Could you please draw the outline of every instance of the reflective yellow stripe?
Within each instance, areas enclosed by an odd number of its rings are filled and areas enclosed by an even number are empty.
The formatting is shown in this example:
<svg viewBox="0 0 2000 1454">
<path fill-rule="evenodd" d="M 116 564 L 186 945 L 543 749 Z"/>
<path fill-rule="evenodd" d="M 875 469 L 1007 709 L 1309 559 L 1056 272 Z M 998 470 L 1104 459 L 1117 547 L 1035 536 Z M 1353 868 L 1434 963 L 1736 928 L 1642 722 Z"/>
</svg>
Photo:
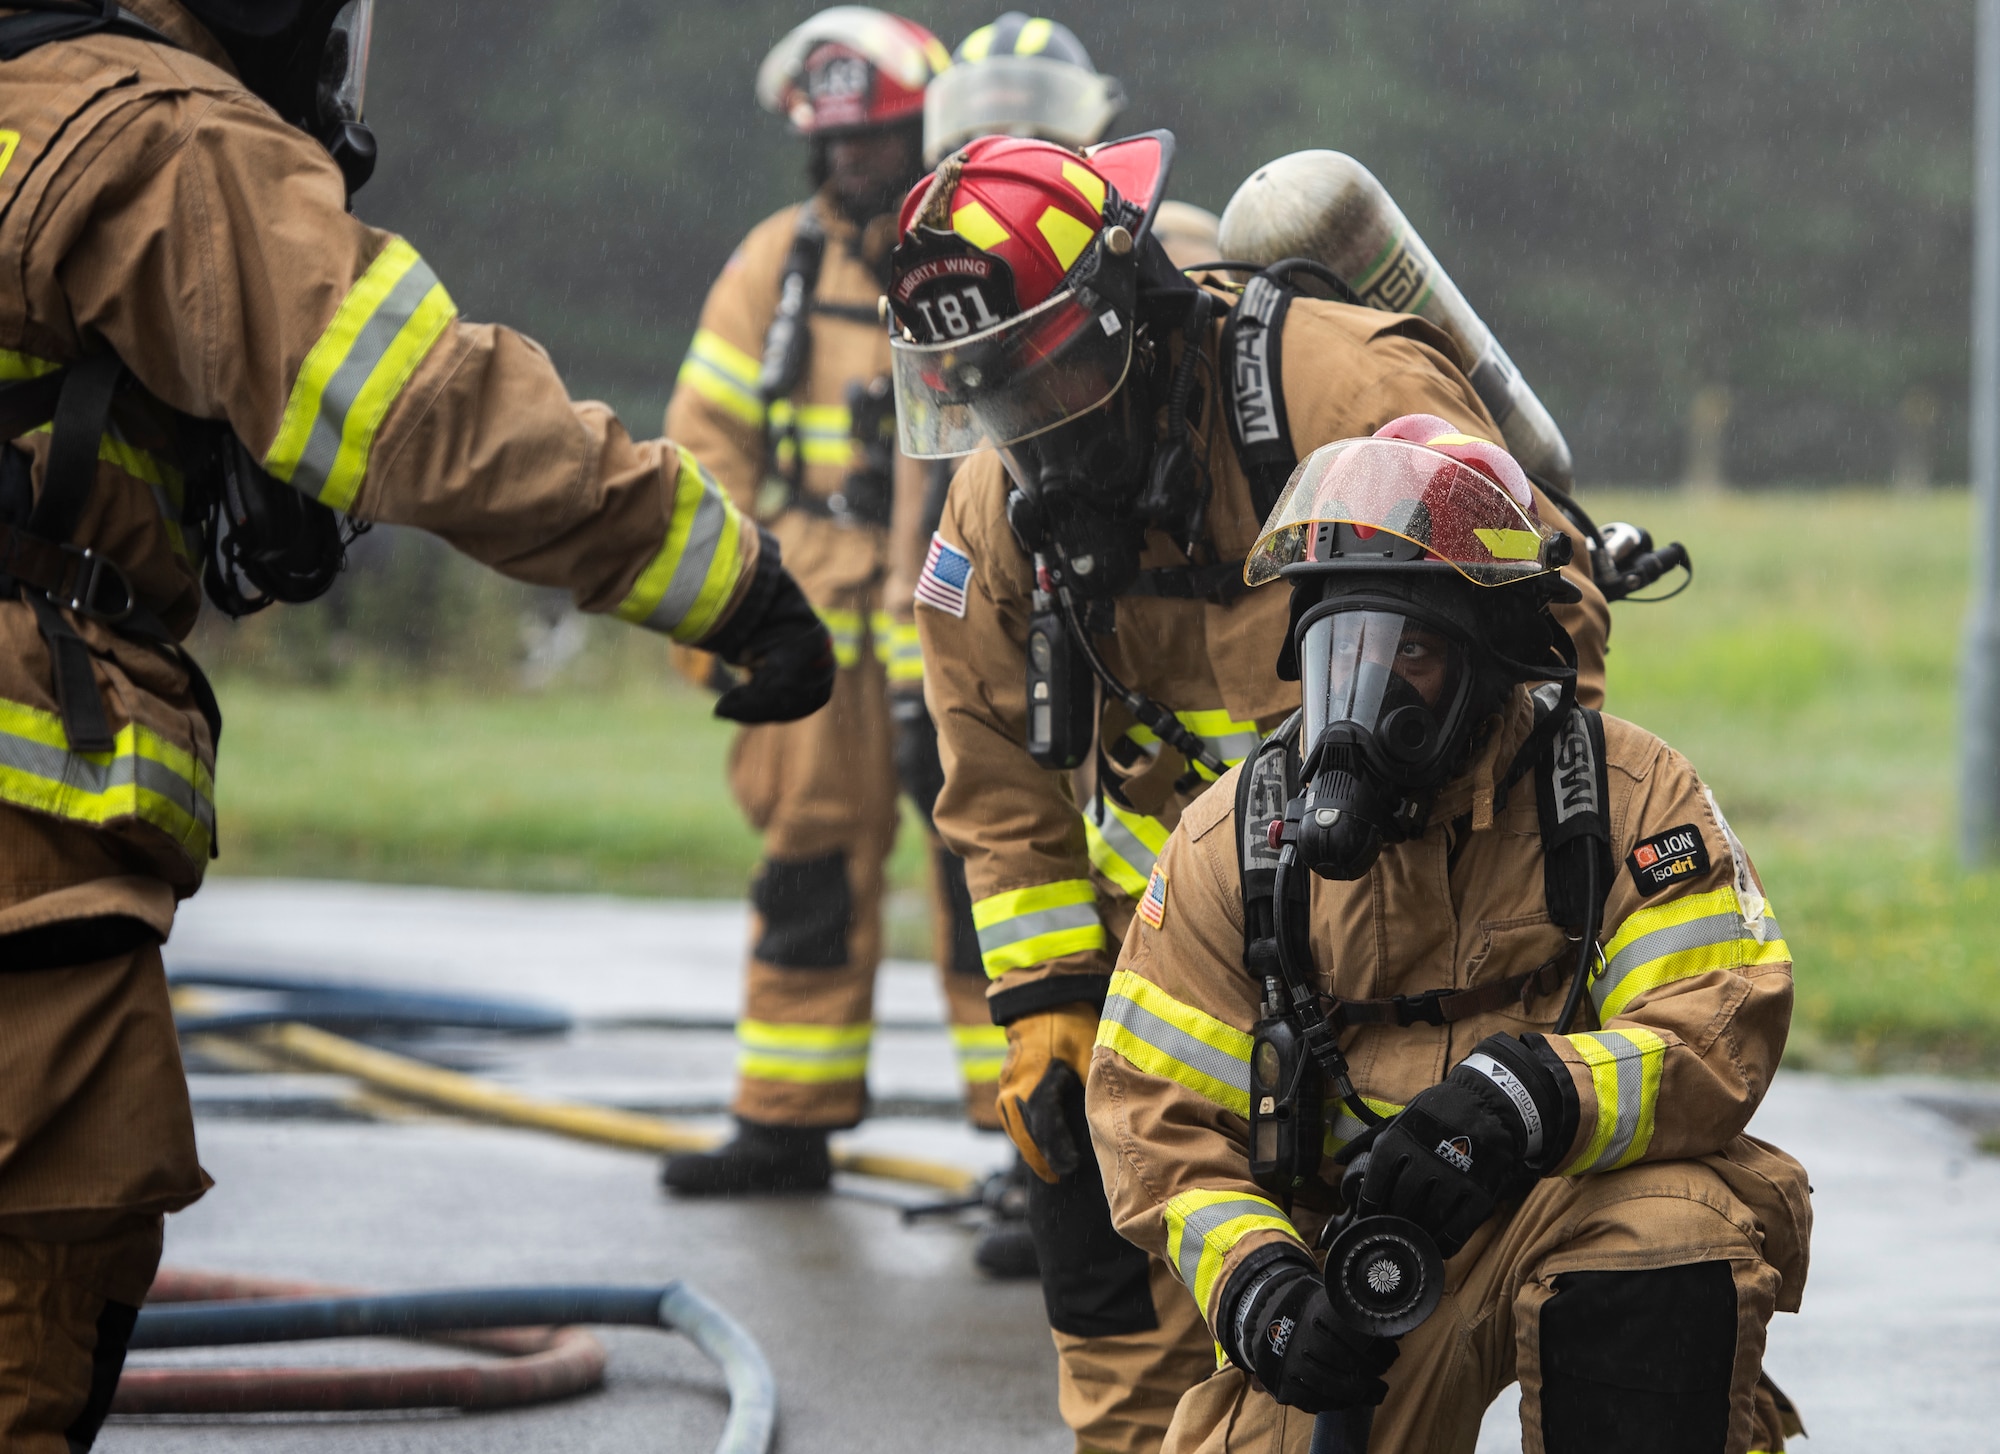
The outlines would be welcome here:
<svg viewBox="0 0 2000 1454">
<path fill-rule="evenodd" d="M 1656 1105 L 1666 1044 L 1658 1034 L 1646 1029 L 1622 1028 L 1567 1036 L 1590 1069 L 1596 1104 L 1595 1130 L 1581 1153 L 1562 1172 L 1569 1175 L 1613 1169 L 1635 1162 L 1645 1154 L 1654 1133 Z"/>
<path fill-rule="evenodd" d="M 1222 1191 L 1192 1190 L 1171 1198 L 1162 1211 L 1168 1235 L 1167 1258 L 1180 1280 L 1189 1287 L 1206 1318 L 1215 1282 L 1228 1255 L 1245 1237 L 1259 1231 L 1275 1231 L 1303 1244 L 1293 1224 L 1276 1204 L 1254 1194 L 1238 1190 Z"/>
<path fill-rule="evenodd" d="M 919 683 L 923 680 L 923 663 L 919 633 L 914 622 L 897 621 L 885 612 L 875 612 L 871 618 L 875 652 L 891 685 L 907 685 Z"/>
<path fill-rule="evenodd" d="M 1006 1033 L 1003 1027 L 991 1025 L 955 1025 L 950 1026 L 950 1034 L 957 1056 L 961 1077 L 966 1083 L 981 1084 L 997 1081 L 1000 1077 L 1007 1049 Z"/>
<path fill-rule="evenodd" d="M 0 381 L 22 381 L 44 376 L 64 366 L 58 362 L 15 351 L 0 349 Z"/>
<path fill-rule="evenodd" d="M 1255 723 L 1235 720 L 1225 709 L 1201 709 L 1174 713 L 1181 724 L 1198 737 L 1228 766 L 1234 766 L 1248 756 L 1261 738 Z M 1125 734 L 1129 739 L 1155 753 L 1160 739 L 1148 728 L 1134 724 Z M 1200 764 L 1194 764 L 1198 773 L 1212 782 L 1218 775 Z"/>
<path fill-rule="evenodd" d="M 1601 1023 L 1624 1012 L 1640 997 L 1668 983 L 1713 971 L 1789 962 L 1790 951 L 1766 903 L 1757 921 L 1746 921 L 1735 888 L 1728 886 L 1640 908 L 1628 916 L 1605 948 L 1606 968 L 1591 987 Z"/>
<path fill-rule="evenodd" d="M 1246 1119 L 1249 1113 L 1249 1069 L 1252 1035 L 1181 1001 L 1131 971 L 1120 970 L 1112 977 L 1095 1043 L 1117 1053 L 1142 1072 L 1170 1080 L 1206 1098 L 1223 1109 Z"/>
<path fill-rule="evenodd" d="M 837 1026 L 777 1023 L 745 1019 L 737 1023 L 738 1073 L 746 1077 L 800 1084 L 821 1084 L 865 1078 L 873 1029 L 872 1023 Z"/>
<path fill-rule="evenodd" d="M 116 734 L 110 753 L 72 752 L 59 715 L 0 699 L 0 801 L 96 827 L 124 819 L 139 818 L 168 835 L 198 864 L 207 860 L 214 827 L 213 778 L 206 764 L 153 730 L 130 722 Z"/>
<path fill-rule="evenodd" d="M 723 490 L 686 449 L 681 449 L 672 510 L 665 543 L 614 612 L 622 619 L 668 634 L 677 641 L 696 642 L 713 630 L 732 597 L 746 567 L 744 549 L 754 537 Z"/>
<path fill-rule="evenodd" d="M 759 387 L 761 368 L 759 360 L 709 329 L 698 329 L 677 376 L 677 383 L 694 391 L 698 396 L 755 429 L 764 423 L 764 408 Z"/>
<path fill-rule="evenodd" d="M 1330 1159 L 1367 1128 L 1341 1101 L 1331 1100 L 1326 1112 L 1329 1122 L 1323 1140 L 1323 1154 Z M 1394 1116 L 1404 1109 L 1402 1105 L 1363 1095 L 1361 1100 L 1379 1116 L 1386 1119 Z"/>
<path fill-rule="evenodd" d="M 839 669 L 851 669 L 859 664 L 864 630 L 862 613 L 851 609 L 824 607 L 815 607 L 816 611 L 832 638 L 836 664 Z"/>
<path fill-rule="evenodd" d="M 845 405 L 795 405 L 791 400 L 776 400 L 770 406 L 770 422 L 773 433 L 780 435 L 779 463 L 790 464 L 790 429 L 795 425 L 806 464 L 840 468 L 851 467 L 854 462 L 851 413 Z"/>
<path fill-rule="evenodd" d="M 1144 894 L 1155 860 L 1171 833 L 1158 819 L 1121 806 L 1105 795 L 1098 795 L 1083 812 L 1089 857 L 1095 867 L 1135 901 Z"/>
<path fill-rule="evenodd" d="M 1014 970 L 1070 954 L 1107 950 L 1110 942 L 1097 911 L 1095 886 L 1088 880 L 1066 880 L 998 894 L 978 901 L 972 907 L 986 974 L 995 978 Z"/>
<path fill-rule="evenodd" d="M 336 510 L 347 510 L 362 484 L 374 439 L 386 414 L 422 360 L 458 314 L 455 306 L 436 276 L 407 242 L 395 237 L 353 286 L 302 364 L 263 466 L 273 475 Z"/>
</svg>

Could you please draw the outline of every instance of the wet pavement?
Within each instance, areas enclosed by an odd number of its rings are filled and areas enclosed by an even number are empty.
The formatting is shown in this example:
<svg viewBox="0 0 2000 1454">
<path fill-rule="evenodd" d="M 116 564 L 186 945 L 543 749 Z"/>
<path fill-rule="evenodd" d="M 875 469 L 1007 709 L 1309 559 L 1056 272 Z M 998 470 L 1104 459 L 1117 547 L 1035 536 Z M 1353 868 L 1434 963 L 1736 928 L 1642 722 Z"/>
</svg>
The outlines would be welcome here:
<svg viewBox="0 0 2000 1454">
<path fill-rule="evenodd" d="M 169 1264 L 394 1289 L 504 1282 L 656 1282 L 683 1276 L 731 1310 L 762 1343 L 779 1378 L 783 1451 L 1065 1451 L 1070 1445 L 1053 1408 L 1054 1362 L 1035 1287 L 984 1280 L 970 1267 L 971 1228 L 945 1220 L 905 1227 L 881 1198 L 915 1198 L 911 1189 L 848 1181 L 849 1196 L 714 1203 L 668 1201 L 655 1190 L 650 1157 L 426 1116 L 379 1120 L 341 1077 L 206 1071 L 193 1075 L 203 1158 L 219 1186 L 169 1225 Z M 169 964 L 536 999 L 568 1010 L 579 1023 L 564 1040 L 504 1042 L 457 1037 L 428 1050 L 526 1090 L 710 1120 L 726 1102 L 743 917 L 737 907 L 220 880 L 185 909 Z M 1767 1365 L 1814 1430 L 1805 1454 L 1982 1447 L 2000 1418 L 2000 1159 L 1975 1153 L 1969 1126 L 2000 1124 L 2000 1092 L 1944 1081 L 1854 1080 L 1784 1073 L 1751 1129 L 1798 1155 L 1813 1171 L 1817 1225 L 1805 1313 L 1777 1320 Z M 605 1391 L 518 1413 L 114 1421 L 102 1450 L 697 1451 L 711 1447 L 724 1415 L 720 1376 L 679 1338 L 612 1329 Z M 871 1089 L 883 1110 L 852 1141 L 985 1169 L 1005 1164 L 1005 1143 L 957 1123 L 953 1063 L 928 968 L 893 964 L 884 972 Z M 322 1363 L 408 1357 L 383 1345 L 312 1345 L 148 1356 L 145 1361 Z M 1510 1394 L 1488 1414 L 1479 1454 L 1518 1449 Z"/>
</svg>

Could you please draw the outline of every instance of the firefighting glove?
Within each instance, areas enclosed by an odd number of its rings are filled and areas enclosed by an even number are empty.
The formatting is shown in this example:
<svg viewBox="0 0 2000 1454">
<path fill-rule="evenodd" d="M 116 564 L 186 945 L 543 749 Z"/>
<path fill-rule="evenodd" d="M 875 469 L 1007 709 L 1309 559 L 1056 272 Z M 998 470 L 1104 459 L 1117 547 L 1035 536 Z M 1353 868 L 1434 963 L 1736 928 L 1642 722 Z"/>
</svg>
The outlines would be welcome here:
<svg viewBox="0 0 2000 1454">
<path fill-rule="evenodd" d="M 1044 1182 L 1053 1183 L 1074 1172 L 1081 1163 L 1081 1151 L 1071 1127 L 1085 1123 L 1080 1107 L 1100 1013 L 1094 1005 L 1078 1003 L 1025 1015 L 1007 1025 L 1008 1048 L 997 1091 L 999 1115 L 1008 1134 L 1028 1165 Z"/>
<path fill-rule="evenodd" d="M 1408 1218 L 1433 1236 L 1443 1257 L 1450 1258 L 1501 1203 L 1520 1195 L 1562 1155 L 1574 1133 L 1577 1110 L 1567 1073 L 1539 1037 L 1492 1036 L 1488 1037 L 1440 1083 L 1423 1091 L 1388 1124 L 1352 1142 L 1340 1155 L 1351 1164 L 1342 1189 L 1363 1216 L 1385 1213 Z"/>
<path fill-rule="evenodd" d="M 723 693 L 714 708 L 715 715 L 748 724 L 797 720 L 819 710 L 830 698 L 837 673 L 831 636 L 791 575 L 783 569 L 777 540 L 760 529 L 761 549 L 752 582 L 725 625 L 700 645 L 731 665 L 747 671 L 749 677 Z"/>
<path fill-rule="evenodd" d="M 937 731 L 926 705 L 921 685 L 892 691 L 888 700 L 895 731 L 894 760 L 898 783 L 922 816 L 927 827 L 933 827 L 934 805 L 944 786 Z"/>
<path fill-rule="evenodd" d="M 1381 1404 L 1388 1391 L 1383 1376 L 1401 1351 L 1393 1340 L 1370 1336 L 1347 1327 L 1335 1314 L 1319 1271 L 1303 1252 L 1286 1244 L 1254 1251 L 1225 1287 L 1216 1324 L 1226 1353 L 1239 1367 L 1252 1374 L 1278 1402 L 1314 1413 Z"/>
</svg>

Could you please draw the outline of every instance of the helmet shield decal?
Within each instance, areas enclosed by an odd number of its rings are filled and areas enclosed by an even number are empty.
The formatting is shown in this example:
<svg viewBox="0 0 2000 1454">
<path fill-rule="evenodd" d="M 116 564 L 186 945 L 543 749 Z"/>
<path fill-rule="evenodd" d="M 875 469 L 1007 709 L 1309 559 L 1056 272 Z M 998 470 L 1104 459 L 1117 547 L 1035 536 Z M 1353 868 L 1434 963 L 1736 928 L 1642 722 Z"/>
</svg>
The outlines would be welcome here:
<svg viewBox="0 0 2000 1454">
<path fill-rule="evenodd" d="M 1562 538 L 1557 531 L 1538 522 L 1528 508 L 1485 474 L 1435 449 L 1395 438 L 1344 440 L 1321 447 L 1299 465 L 1281 495 L 1245 564 L 1244 580 L 1254 587 L 1276 578 L 1288 568 L 1341 559 L 1364 565 L 1367 557 L 1350 549 L 1378 531 L 1422 549 L 1425 559 L 1447 563 L 1475 584 L 1493 586 L 1547 573 L 1556 568 L 1551 543 Z M 1349 543 L 1338 557 L 1333 554 L 1335 539 Z"/>
<path fill-rule="evenodd" d="M 974 332 L 971 311 L 981 298 L 977 283 L 966 283 L 957 295 L 933 288 L 919 316 L 934 326 L 932 342 L 892 337 L 891 350 L 901 449 L 912 458 L 945 458 L 968 454 L 986 445 L 1003 446 L 1040 434 L 1104 404 L 1123 383 L 1131 356 L 1133 325 L 1127 308 L 1092 293 L 1067 288 L 1038 307 Z M 951 336 L 962 321 L 967 325 L 964 337 Z"/>
</svg>

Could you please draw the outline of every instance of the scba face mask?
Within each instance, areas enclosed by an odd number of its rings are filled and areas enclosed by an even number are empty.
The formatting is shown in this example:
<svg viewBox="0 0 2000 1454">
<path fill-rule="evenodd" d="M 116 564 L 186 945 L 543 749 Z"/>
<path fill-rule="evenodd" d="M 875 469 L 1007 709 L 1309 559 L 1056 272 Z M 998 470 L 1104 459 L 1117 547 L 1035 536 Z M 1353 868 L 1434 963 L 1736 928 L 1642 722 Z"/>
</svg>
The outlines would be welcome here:
<svg viewBox="0 0 2000 1454">
<path fill-rule="evenodd" d="M 1301 737 L 1307 786 L 1300 822 L 1300 859 L 1323 877 L 1347 881 L 1365 874 L 1384 844 L 1420 834 L 1436 791 L 1460 764 L 1483 711 L 1474 659 L 1461 628 L 1408 602 L 1357 594 L 1322 603 L 1304 612 L 1294 633 L 1304 709 Z"/>
<path fill-rule="evenodd" d="M 1044 434 L 999 449 L 1015 490 L 1009 500 L 1010 525 L 1032 553 L 1053 552 L 1066 585 L 1085 597 L 1108 599 L 1128 588 L 1138 573 L 1145 528 L 1136 510 L 1152 455 L 1151 421 L 1139 398 L 1146 393 L 1135 377 L 1101 407 Z"/>
</svg>

